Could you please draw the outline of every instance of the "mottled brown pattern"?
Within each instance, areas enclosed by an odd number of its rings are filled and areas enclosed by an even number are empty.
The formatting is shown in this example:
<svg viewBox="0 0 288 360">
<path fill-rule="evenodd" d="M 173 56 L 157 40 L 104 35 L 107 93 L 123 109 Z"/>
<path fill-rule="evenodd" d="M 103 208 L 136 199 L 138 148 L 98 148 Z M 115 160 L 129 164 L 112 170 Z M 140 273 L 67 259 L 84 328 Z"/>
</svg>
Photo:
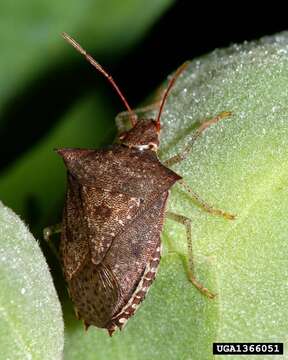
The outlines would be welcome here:
<svg viewBox="0 0 288 360">
<path fill-rule="evenodd" d="M 132 226 L 129 226 L 113 243 L 109 252 L 105 258 L 104 263 L 108 261 L 120 285 L 121 291 L 121 296 L 115 308 L 115 315 L 128 302 L 141 279 L 144 272 L 147 266 L 150 262 L 155 250 L 160 244 L 160 236 L 162 231 L 164 211 L 168 193 L 166 192 L 150 207 L 149 211 L 145 211 L 135 219 Z"/>
<path fill-rule="evenodd" d="M 61 255 L 70 293 L 79 317 L 87 324 L 107 328 L 111 335 L 117 327 L 121 328 L 129 317 L 133 315 L 140 303 L 144 298 L 155 277 L 160 258 L 160 237 L 162 229 L 165 207 L 170 187 L 181 177 L 160 163 L 155 152 L 147 148 L 143 149 L 136 144 L 133 149 L 126 143 L 99 150 L 61 149 L 57 151 L 64 159 L 68 172 L 68 184 L 67 199 L 64 215 L 61 242 Z M 155 140 L 155 125 L 149 120 L 139 128 L 146 140 Z M 137 138 L 137 133 L 129 136 L 129 131 L 123 140 Z"/>
<path fill-rule="evenodd" d="M 169 81 L 166 89 L 163 94 L 156 119 L 139 119 L 128 103 L 122 92 L 110 74 L 68 34 L 62 33 L 64 39 L 83 55 L 89 63 L 107 79 L 119 96 L 128 111 L 131 129 L 119 135 L 120 145 L 115 145 L 107 149 L 98 150 L 78 149 L 61 149 L 57 152 L 63 157 L 68 171 L 68 187 L 66 204 L 63 215 L 61 245 L 61 254 L 64 272 L 77 315 L 83 319 L 86 327 L 92 324 L 107 329 L 111 336 L 117 327 L 122 328 L 129 317 L 133 315 L 137 307 L 144 298 L 155 277 L 160 259 L 160 240 L 166 203 L 169 190 L 181 177 L 160 163 L 157 157 L 161 125 L 160 118 L 168 95 L 174 83 L 188 63 L 181 65 Z M 176 154 L 173 158 L 174 164 L 183 158 Z M 46 239 L 52 232 L 49 228 L 44 231 Z"/>
<path fill-rule="evenodd" d="M 122 306 L 117 314 L 113 316 L 113 317 L 107 326 L 110 336 L 118 328 L 122 329 L 125 325 L 127 321 L 137 310 L 140 304 L 144 299 L 149 290 L 150 287 L 155 279 L 159 264 L 161 255 L 160 250 L 160 237 L 158 245 L 150 258 L 140 279 L 141 279 L 136 288 L 126 303 Z"/>
<path fill-rule="evenodd" d="M 139 198 L 134 198 L 125 194 L 112 191 L 103 191 L 103 189 L 87 186 L 81 186 L 81 191 L 82 203 L 85 210 L 87 222 L 86 234 L 90 248 L 91 260 L 94 264 L 98 264 L 102 261 L 114 238 L 126 228 L 136 216 L 141 202 Z"/>
<path fill-rule="evenodd" d="M 178 180 L 182 178 L 171 170 L 161 164 L 154 151 L 149 150 L 141 151 L 136 148 L 131 148 L 121 145 L 114 145 L 109 149 L 89 150 L 77 149 L 61 149 L 57 152 L 62 156 L 71 175 L 72 174 L 79 184 L 87 186 L 96 187 L 106 191 L 113 191 L 126 194 L 132 197 L 141 197 L 146 204 L 154 200 L 162 193 L 168 190 Z"/>
<path fill-rule="evenodd" d="M 79 319 L 83 319 L 87 325 L 96 325 L 94 326 L 105 328 L 107 323 L 107 319 L 110 319 L 113 315 L 115 306 L 121 293 L 119 287 L 118 282 L 111 270 L 103 264 L 97 265 L 92 264 L 91 260 L 89 259 L 78 273 L 68 283 L 70 295 L 76 308 Z"/>
<path fill-rule="evenodd" d="M 82 205 L 81 194 L 81 187 L 72 177 L 68 175 L 68 182 L 66 200 L 63 214 L 62 227 L 65 231 L 62 230 L 60 246 L 60 256 L 62 260 L 64 273 L 67 279 L 71 279 L 72 277 L 80 268 L 84 264 L 85 260 L 89 255 L 89 247 L 88 240 L 86 236 L 87 223 L 85 214 L 85 210 Z"/>
</svg>

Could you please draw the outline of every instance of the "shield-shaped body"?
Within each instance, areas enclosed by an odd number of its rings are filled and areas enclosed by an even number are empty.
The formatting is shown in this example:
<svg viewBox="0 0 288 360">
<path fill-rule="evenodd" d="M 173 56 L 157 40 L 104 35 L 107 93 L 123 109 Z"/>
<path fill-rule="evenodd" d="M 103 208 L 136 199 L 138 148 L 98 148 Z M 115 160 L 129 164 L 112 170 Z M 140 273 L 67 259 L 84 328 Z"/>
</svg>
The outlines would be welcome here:
<svg viewBox="0 0 288 360">
<path fill-rule="evenodd" d="M 160 239 L 163 223 L 165 207 L 170 187 L 181 177 L 161 164 L 153 150 L 132 148 L 122 145 L 115 145 L 107 149 L 97 150 L 69 149 L 61 149 L 57 152 L 63 157 L 68 171 L 68 187 L 63 219 L 60 251 L 64 272 L 72 299 L 79 317 L 87 324 L 107 329 L 111 335 L 117 327 L 122 328 L 125 323 L 134 313 L 146 294 L 155 277 L 160 259 L 161 244 Z"/>
</svg>

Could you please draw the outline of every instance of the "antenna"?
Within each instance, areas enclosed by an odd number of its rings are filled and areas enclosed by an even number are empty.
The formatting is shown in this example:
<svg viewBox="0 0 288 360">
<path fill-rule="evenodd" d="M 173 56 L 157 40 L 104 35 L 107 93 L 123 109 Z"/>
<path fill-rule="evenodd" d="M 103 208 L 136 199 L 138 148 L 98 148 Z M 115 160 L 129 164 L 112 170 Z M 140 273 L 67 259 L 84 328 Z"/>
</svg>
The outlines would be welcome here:
<svg viewBox="0 0 288 360">
<path fill-rule="evenodd" d="M 161 102 L 158 114 L 156 121 L 156 126 L 158 133 L 160 130 L 160 120 L 161 116 L 164 106 L 165 103 L 172 87 L 179 76 L 187 67 L 189 64 L 190 63 L 186 61 L 177 69 L 172 78 L 171 78 L 165 91 Z"/>
<path fill-rule="evenodd" d="M 136 115 L 129 105 L 126 99 L 117 85 L 111 75 L 109 75 L 101 65 L 89 54 L 71 37 L 66 33 L 64 33 L 66 32 L 62 33 L 63 38 L 69 43 L 79 52 L 85 57 L 87 61 L 89 61 L 92 66 L 96 68 L 99 72 L 107 78 L 110 83 L 114 88 L 120 97 L 121 99 L 128 111 L 130 120 L 132 127 L 134 127 L 136 123 L 136 119 L 137 117 Z"/>
</svg>

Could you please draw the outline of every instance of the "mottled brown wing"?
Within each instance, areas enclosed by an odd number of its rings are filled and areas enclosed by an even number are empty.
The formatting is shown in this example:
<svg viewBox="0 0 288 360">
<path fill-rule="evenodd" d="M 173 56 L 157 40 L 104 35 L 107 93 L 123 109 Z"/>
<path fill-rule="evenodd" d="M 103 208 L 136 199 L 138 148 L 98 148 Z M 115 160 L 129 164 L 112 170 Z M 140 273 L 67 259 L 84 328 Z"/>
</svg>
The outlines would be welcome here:
<svg viewBox="0 0 288 360">
<path fill-rule="evenodd" d="M 66 199 L 63 215 L 60 248 L 60 255 L 63 265 L 64 272 L 66 279 L 71 279 L 73 276 L 80 268 L 84 264 L 85 260 L 89 253 L 89 247 L 86 232 L 87 226 L 82 202 L 81 197 L 81 185 L 72 177 L 68 175 L 68 181 Z"/>
<path fill-rule="evenodd" d="M 77 276 L 68 281 L 69 292 L 77 311 L 78 317 L 84 320 L 87 325 L 94 325 L 100 327 L 106 327 L 112 316 L 120 294 L 119 286 L 115 277 L 109 268 L 102 265 L 95 265 L 90 262 L 92 261 L 87 261 L 85 265 L 77 274 Z"/>
<path fill-rule="evenodd" d="M 158 245 L 157 245 L 144 270 L 137 284 L 126 299 L 122 295 L 122 302 L 119 302 L 119 306 L 115 309 L 116 311 L 111 320 L 107 325 L 107 329 L 110 335 L 118 328 L 122 329 L 131 316 L 133 316 L 139 307 L 141 303 L 144 299 L 150 287 L 155 279 L 161 256 L 161 242 L 159 237 Z"/>
<path fill-rule="evenodd" d="M 144 297 L 148 289 L 144 290 L 138 288 L 143 275 L 147 269 L 147 265 L 151 264 L 155 261 L 155 272 L 158 265 L 160 257 L 160 237 L 163 225 L 165 208 L 169 192 L 165 192 L 145 211 L 141 213 L 141 216 L 137 216 L 133 223 L 125 229 L 125 232 L 121 233 L 113 242 L 102 263 L 110 268 L 118 282 L 121 290 L 121 295 L 113 317 L 122 312 L 124 307 L 131 303 L 133 295 L 137 289 L 142 291 L 141 302 Z M 159 253 L 157 261 L 153 258 L 156 253 Z M 149 283 L 149 287 L 154 279 L 154 278 Z"/>
<path fill-rule="evenodd" d="M 86 236 L 90 247 L 91 259 L 94 264 L 99 264 L 109 249 L 114 238 L 125 229 L 128 224 L 133 221 L 139 209 L 140 203 L 140 199 L 116 192 L 108 191 L 93 187 L 85 186 L 81 186 L 81 194 L 83 209 L 83 214 L 87 221 Z"/>
</svg>

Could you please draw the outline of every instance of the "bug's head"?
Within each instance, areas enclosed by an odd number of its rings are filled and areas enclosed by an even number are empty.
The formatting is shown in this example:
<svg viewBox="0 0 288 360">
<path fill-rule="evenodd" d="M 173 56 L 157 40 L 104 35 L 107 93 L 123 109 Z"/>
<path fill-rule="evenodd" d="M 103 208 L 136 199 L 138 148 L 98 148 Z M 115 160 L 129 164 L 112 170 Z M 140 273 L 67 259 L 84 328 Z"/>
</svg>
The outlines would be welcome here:
<svg viewBox="0 0 288 360">
<path fill-rule="evenodd" d="M 160 129 L 156 121 L 152 119 L 142 119 L 137 122 L 133 128 L 126 132 L 121 134 L 119 138 L 122 144 L 131 148 L 137 148 L 140 150 L 151 149 L 149 150 L 157 151 L 159 144 L 159 135 Z"/>
<path fill-rule="evenodd" d="M 150 119 L 141 119 L 140 121 L 134 122 L 130 121 L 133 127 L 128 131 L 120 135 L 119 138 L 123 145 L 125 145 L 131 148 L 137 148 L 141 150 L 148 149 L 152 150 L 157 151 L 159 146 L 159 136 L 161 125 L 160 120 L 164 105 L 167 99 L 167 97 L 172 87 L 176 80 L 183 70 L 187 67 L 188 63 L 186 62 L 179 67 L 176 71 L 174 75 L 170 80 L 162 98 L 156 120 Z"/>
<path fill-rule="evenodd" d="M 148 119 L 142 119 L 138 122 L 135 112 L 132 110 L 123 94 L 109 73 L 89 54 L 72 38 L 67 34 L 63 33 L 63 38 L 67 41 L 89 61 L 93 67 L 95 67 L 102 75 L 106 77 L 117 93 L 128 111 L 130 121 L 132 128 L 128 131 L 120 135 L 119 138 L 123 145 L 140 149 L 140 150 L 151 149 L 157 151 L 159 144 L 160 120 L 164 105 L 168 95 L 173 85 L 180 74 L 187 66 L 187 62 L 180 66 L 170 80 L 162 98 L 158 114 L 156 120 Z"/>
</svg>

